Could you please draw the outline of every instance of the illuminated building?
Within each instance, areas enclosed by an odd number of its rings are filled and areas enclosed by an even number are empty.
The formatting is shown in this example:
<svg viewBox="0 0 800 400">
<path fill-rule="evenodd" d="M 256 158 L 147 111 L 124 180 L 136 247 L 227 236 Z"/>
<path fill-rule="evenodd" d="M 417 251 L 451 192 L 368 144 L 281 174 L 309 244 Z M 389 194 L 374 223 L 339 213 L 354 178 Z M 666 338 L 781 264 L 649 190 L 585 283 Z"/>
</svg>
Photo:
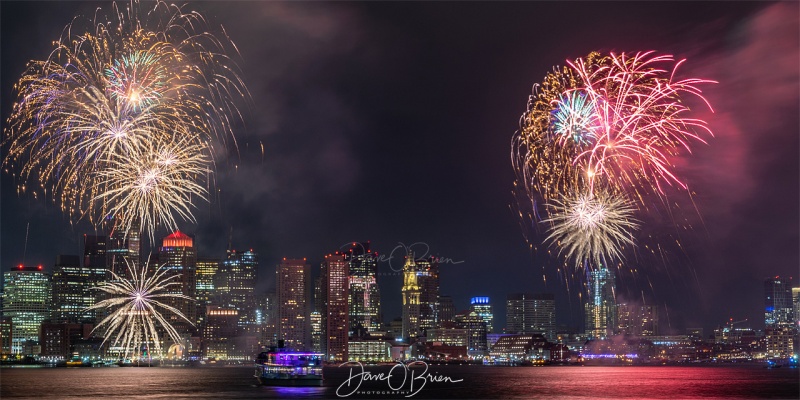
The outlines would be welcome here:
<svg viewBox="0 0 800 400">
<path fill-rule="evenodd" d="M 235 359 L 239 355 L 234 345 L 235 339 L 238 335 L 239 331 L 238 323 L 239 319 L 237 310 L 212 306 L 207 306 L 206 317 L 207 315 L 207 322 L 203 330 L 203 339 L 206 357 L 221 360 Z"/>
<path fill-rule="evenodd" d="M 391 342 L 379 337 L 362 337 L 358 338 L 351 338 L 348 342 L 348 361 L 385 362 L 393 361 L 391 352 L 392 348 Z"/>
<path fill-rule="evenodd" d="M 12 337 L 13 325 L 11 317 L 0 317 L 0 355 L 8 355 L 12 354 Z"/>
<path fill-rule="evenodd" d="M 800 287 L 793 287 L 792 290 L 792 299 L 794 314 L 794 324 L 797 329 L 800 329 Z"/>
<path fill-rule="evenodd" d="M 323 348 L 322 343 L 324 336 L 324 331 L 322 328 L 322 317 L 321 312 L 315 311 L 310 314 L 311 330 L 311 351 L 315 353 L 323 353 Z"/>
<path fill-rule="evenodd" d="M 351 247 L 345 255 L 349 265 L 349 276 L 348 280 L 349 290 L 349 329 L 352 333 L 358 325 L 362 326 L 370 332 L 381 330 L 381 311 L 380 292 L 376 278 L 377 266 L 377 253 L 370 252 L 370 242 L 362 243 L 354 242 Z"/>
<path fill-rule="evenodd" d="M 96 319 L 96 310 L 86 311 L 87 307 L 94 305 L 97 293 L 93 288 L 105 279 L 105 270 L 80 266 L 80 257 L 76 255 L 59 255 L 54 266 L 52 278 L 52 290 L 51 319 L 55 322 L 81 322 L 94 323 Z"/>
<path fill-rule="evenodd" d="M 481 358 L 487 355 L 487 336 L 486 323 L 480 315 L 473 311 L 456 316 L 456 326 L 467 331 L 467 343 L 468 355 L 473 358 Z"/>
<path fill-rule="evenodd" d="M 451 296 L 447 295 L 440 295 L 439 298 L 438 321 L 438 326 L 442 326 L 448 323 L 453 323 L 455 320 L 456 310 L 455 305 Z"/>
<path fill-rule="evenodd" d="M 170 293 L 186 295 L 189 299 L 170 297 L 164 303 L 178 310 L 190 321 L 197 321 L 197 311 L 195 302 L 193 301 L 196 297 L 196 264 L 197 258 L 192 238 L 178 230 L 163 239 L 158 258 L 159 265 L 168 271 L 165 276 L 178 276 L 171 281 L 180 284 L 171 286 L 167 289 Z M 188 322 L 174 313 L 168 313 L 164 315 L 172 326 L 181 334 L 185 336 L 193 331 L 194 327 Z"/>
<path fill-rule="evenodd" d="M 404 340 L 409 340 L 418 337 L 422 334 L 419 323 L 420 321 L 421 307 L 420 303 L 421 289 L 418 282 L 417 268 L 412 252 L 406 258 L 403 270 L 404 283 L 401 290 L 402 298 L 402 320 L 403 318 L 402 336 Z"/>
<path fill-rule="evenodd" d="M 425 336 L 428 329 L 435 328 L 438 320 L 439 304 L 439 298 L 440 284 L 438 259 L 431 257 L 415 260 L 417 279 L 417 283 L 420 289 L 419 306 L 419 329 L 420 335 Z"/>
<path fill-rule="evenodd" d="M 39 344 L 39 331 L 41 323 L 49 317 L 51 297 L 50 275 L 43 272 L 42 266 L 32 267 L 26 267 L 21 264 L 4 273 L 4 283 L 3 316 L 11 319 L 12 325 L 12 353 L 26 355 L 39 353 L 36 348 Z"/>
<path fill-rule="evenodd" d="M 66 323 L 50 323 L 46 322 L 41 324 L 41 332 L 40 341 L 42 349 L 41 357 L 51 361 L 69 359 L 75 351 L 75 346 L 79 341 L 88 339 L 91 335 L 94 324 Z"/>
<path fill-rule="evenodd" d="M 540 358 L 549 358 L 549 356 L 545 357 L 545 352 L 541 351 L 548 347 L 548 342 L 546 338 L 540 334 L 516 334 L 514 335 L 506 335 L 499 338 L 489 352 L 489 355 L 494 359 L 496 363 L 511 363 L 518 361 Z"/>
<path fill-rule="evenodd" d="M 657 310 L 654 306 L 627 304 L 617 304 L 617 333 L 638 336 L 651 336 L 658 335 L 658 315 Z"/>
<path fill-rule="evenodd" d="M 471 300 L 471 310 L 475 312 L 482 317 L 486 324 L 487 333 L 493 333 L 493 316 L 492 307 L 489 301 L 489 297 L 472 297 Z"/>
<path fill-rule="evenodd" d="M 346 254 L 337 253 L 325 255 L 324 270 L 326 278 L 327 302 L 326 311 L 326 346 L 327 356 L 330 361 L 336 361 L 340 362 L 348 360 L 348 337 L 349 325 L 348 290 L 349 264 L 346 258 Z"/>
<path fill-rule="evenodd" d="M 226 259 L 222 263 L 216 276 L 214 282 L 218 297 L 218 304 L 225 308 L 230 308 L 238 310 L 239 325 L 245 332 L 257 334 L 259 330 L 256 320 L 256 303 L 255 286 L 257 277 L 258 255 L 251 250 L 243 252 L 228 249 Z"/>
<path fill-rule="evenodd" d="M 259 297 L 259 306 L 261 331 L 261 337 L 260 341 L 263 346 L 277 346 L 278 342 L 277 299 L 277 295 L 275 291 L 271 291 Z"/>
<path fill-rule="evenodd" d="M 389 324 L 389 332 L 390 336 L 397 340 L 404 340 L 402 335 L 403 331 L 403 317 L 399 318 L 394 318 Z"/>
<path fill-rule="evenodd" d="M 797 340 L 795 336 L 796 331 L 793 327 L 779 326 L 770 326 L 765 329 L 766 349 L 767 357 L 774 358 L 786 358 L 790 357 L 794 354 L 795 340 Z"/>
<path fill-rule="evenodd" d="M 765 299 L 765 324 L 767 328 L 795 328 L 794 320 L 792 292 L 792 278 L 782 278 L 777 276 L 774 278 L 769 278 L 764 281 Z"/>
<path fill-rule="evenodd" d="M 308 319 L 309 311 L 307 298 L 310 285 L 310 266 L 305 259 L 284 259 L 277 267 L 276 272 L 277 278 L 276 282 L 278 319 L 278 340 L 283 340 L 286 348 L 298 351 L 308 350 L 310 346 L 310 323 Z"/>
<path fill-rule="evenodd" d="M 206 321 L 205 314 L 208 305 L 213 303 L 216 292 L 214 284 L 214 277 L 218 272 L 220 264 L 220 260 L 215 258 L 204 258 L 198 257 L 196 263 L 196 299 L 197 321 L 198 327 Z"/>
<path fill-rule="evenodd" d="M 615 279 L 612 272 L 606 268 L 590 271 L 589 293 L 585 307 L 585 331 L 587 335 L 596 338 L 604 338 L 613 334 L 617 325 L 616 320 Z"/>
<path fill-rule="evenodd" d="M 450 346 L 468 347 L 469 341 L 468 339 L 469 335 L 469 330 L 465 328 L 458 328 L 454 326 L 449 327 L 441 327 L 429 330 L 426 340 L 429 343 L 439 344 L 443 345 Z"/>
<path fill-rule="evenodd" d="M 520 293 L 508 295 L 506 306 L 507 318 L 506 333 L 513 334 L 532 334 L 536 333 L 543 334 L 548 340 L 555 341 L 556 336 L 555 331 L 555 302 L 553 294 L 547 293 L 542 294 Z"/>
</svg>

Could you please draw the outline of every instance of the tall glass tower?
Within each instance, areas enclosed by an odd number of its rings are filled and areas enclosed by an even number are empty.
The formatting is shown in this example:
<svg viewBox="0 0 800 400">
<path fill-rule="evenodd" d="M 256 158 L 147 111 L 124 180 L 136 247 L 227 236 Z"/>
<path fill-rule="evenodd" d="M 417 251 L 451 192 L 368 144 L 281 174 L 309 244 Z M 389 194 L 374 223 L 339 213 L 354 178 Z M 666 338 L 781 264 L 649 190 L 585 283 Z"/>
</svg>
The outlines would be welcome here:
<svg viewBox="0 0 800 400">
<path fill-rule="evenodd" d="M 39 332 L 41 323 L 49 317 L 51 297 L 51 282 L 50 275 L 43 272 L 42 266 L 32 267 L 26 267 L 21 264 L 4 273 L 3 316 L 11 319 L 12 327 L 12 354 L 32 354 L 32 346 L 39 343 Z"/>
<path fill-rule="evenodd" d="M 592 337 L 603 338 L 614 334 L 614 330 L 617 325 L 616 318 L 615 279 L 613 272 L 604 267 L 590 272 L 589 277 L 589 294 L 585 308 L 585 322 L 586 334 Z"/>
<path fill-rule="evenodd" d="M 359 325 L 370 332 L 382 330 L 380 292 L 376 278 L 377 266 L 377 253 L 370 252 L 370 242 L 362 243 L 354 242 L 349 250 L 345 255 L 349 264 L 349 275 L 348 279 L 349 293 L 349 331 L 353 333 Z"/>
</svg>

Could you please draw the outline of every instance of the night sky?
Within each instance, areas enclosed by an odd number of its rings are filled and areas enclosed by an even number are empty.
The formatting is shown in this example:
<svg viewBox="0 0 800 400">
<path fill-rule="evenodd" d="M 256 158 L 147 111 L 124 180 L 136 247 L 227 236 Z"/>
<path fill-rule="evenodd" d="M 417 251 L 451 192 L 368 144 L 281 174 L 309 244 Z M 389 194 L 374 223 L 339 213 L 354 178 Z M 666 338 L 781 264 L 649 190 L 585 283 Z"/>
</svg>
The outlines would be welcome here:
<svg viewBox="0 0 800 400">
<path fill-rule="evenodd" d="M 532 88 L 551 68 L 595 50 L 625 52 L 652 50 L 688 59 L 678 75 L 719 81 L 703 88 L 716 113 L 698 106 L 694 115 L 707 120 L 715 133 L 707 145 L 698 144 L 676 164 L 692 189 L 697 209 L 679 213 L 692 228 L 685 231 L 674 224 L 648 226 L 664 246 L 666 256 L 629 255 L 617 283 L 620 298 L 660 306 L 662 333 L 682 333 L 685 327 L 704 326 L 707 330 L 730 319 L 749 319 L 752 328 L 763 329 L 763 278 L 779 275 L 799 276 L 800 142 L 800 9 L 797 3 L 698 2 L 492 3 L 325 3 L 196 2 L 187 7 L 205 14 L 216 31 L 221 24 L 240 50 L 239 67 L 252 95 L 252 106 L 244 105 L 246 127 L 236 131 L 240 153 L 217 154 L 216 197 L 209 203 L 197 203 L 197 224 L 181 224 L 181 230 L 196 236 L 200 255 L 223 257 L 232 228 L 234 248 L 257 250 L 261 260 L 259 289 L 274 287 L 274 267 L 282 257 L 308 257 L 316 274 L 323 256 L 352 241 L 371 241 L 373 249 L 394 259 L 378 265 L 385 321 L 400 315 L 400 269 L 404 252 L 399 243 L 425 242 L 430 253 L 454 261 L 441 266 L 441 293 L 453 295 L 458 309 L 467 309 L 470 296 L 489 296 L 495 308 L 497 329 L 505 325 L 505 295 L 520 291 L 556 293 L 558 322 L 577 329 L 581 324 L 580 281 L 556 273 L 562 261 L 528 249 L 522 232 L 541 242 L 534 229 L 520 227 L 514 204 L 510 143 Z M 11 175 L 2 173 L 0 261 L 3 271 L 21 262 L 51 267 L 57 254 L 80 254 L 82 234 L 93 231 L 86 221 L 74 224 L 52 203 L 17 193 Z M 13 100 L 12 87 L 30 59 L 46 59 L 51 45 L 74 15 L 92 15 L 98 6 L 109 11 L 110 3 L 1 2 L 1 79 L 3 128 Z M 678 190 L 673 196 L 685 204 L 689 195 Z M 25 251 L 26 224 L 31 228 Z"/>
</svg>

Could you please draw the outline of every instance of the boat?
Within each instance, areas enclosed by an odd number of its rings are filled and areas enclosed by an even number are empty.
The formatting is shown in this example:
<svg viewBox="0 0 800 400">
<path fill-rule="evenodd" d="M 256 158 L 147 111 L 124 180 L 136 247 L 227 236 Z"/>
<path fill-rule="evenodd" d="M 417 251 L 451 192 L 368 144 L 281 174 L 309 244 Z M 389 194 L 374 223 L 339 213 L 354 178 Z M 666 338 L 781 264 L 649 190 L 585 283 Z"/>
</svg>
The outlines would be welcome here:
<svg viewBox="0 0 800 400">
<path fill-rule="evenodd" d="M 261 352 L 255 360 L 255 376 L 262 385 L 275 386 L 322 386 L 323 380 L 323 365 L 324 354 L 317 353 L 292 351 L 284 348 L 272 348 L 268 351 Z"/>
</svg>

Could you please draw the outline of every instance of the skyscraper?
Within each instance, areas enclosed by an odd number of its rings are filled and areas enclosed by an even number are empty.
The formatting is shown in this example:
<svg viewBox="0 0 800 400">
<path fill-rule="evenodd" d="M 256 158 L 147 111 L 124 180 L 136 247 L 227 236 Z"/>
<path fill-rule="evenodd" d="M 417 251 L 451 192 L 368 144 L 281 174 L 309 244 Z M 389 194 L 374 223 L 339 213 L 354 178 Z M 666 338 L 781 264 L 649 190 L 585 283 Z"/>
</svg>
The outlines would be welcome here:
<svg viewBox="0 0 800 400">
<path fill-rule="evenodd" d="M 208 305 L 212 304 L 216 291 L 214 283 L 214 277 L 218 272 L 220 264 L 220 260 L 215 258 L 198 257 L 196 263 L 196 299 L 197 321 L 199 327 L 207 321 L 206 314 Z"/>
<path fill-rule="evenodd" d="M 216 276 L 214 282 L 218 297 L 217 302 L 222 308 L 234 309 L 238 311 L 239 326 L 244 333 L 257 334 L 259 329 L 256 323 L 255 311 L 257 307 L 256 303 L 255 286 L 257 277 L 258 255 L 252 250 L 241 252 L 228 249 L 226 259 L 222 263 Z"/>
<path fill-rule="evenodd" d="M 21 264 L 4 273 L 3 316 L 11 318 L 12 328 L 12 353 L 17 354 L 32 354 L 32 346 L 39 344 L 39 332 L 41 323 L 49 317 L 51 297 L 50 275 L 43 272 L 42 266 L 32 267 L 26 267 Z"/>
<path fill-rule="evenodd" d="M 348 361 L 348 336 L 349 324 L 348 291 L 349 264 L 346 258 L 346 254 L 337 253 L 325 255 L 325 263 L 327 298 L 326 336 L 327 340 L 326 349 L 329 361 Z"/>
<path fill-rule="evenodd" d="M 134 223 L 129 231 L 114 226 L 114 219 L 107 219 L 104 224 L 108 232 L 108 236 L 105 243 L 106 268 L 117 274 L 118 276 L 131 278 L 128 272 L 129 263 L 133 268 L 139 268 L 141 264 L 140 224 Z M 110 276 L 106 279 L 112 279 Z"/>
<path fill-rule="evenodd" d="M 542 294 L 522 293 L 508 294 L 506 306 L 507 318 L 506 333 L 515 334 L 529 334 L 538 333 L 543 335 L 549 340 L 554 342 L 556 338 L 555 331 L 555 303 L 553 294 L 547 293 Z"/>
<path fill-rule="evenodd" d="M 486 323 L 486 327 L 487 333 L 493 333 L 493 313 L 491 304 L 488 297 L 472 297 L 471 300 L 471 311 L 473 311 L 483 319 Z"/>
<path fill-rule="evenodd" d="M 101 270 L 107 269 L 106 248 L 107 237 L 102 235 L 84 235 L 84 243 L 83 266 L 86 268 L 91 268 Z"/>
<path fill-rule="evenodd" d="M 438 319 L 439 307 L 439 293 L 440 287 L 438 259 L 432 256 L 430 257 L 415 260 L 417 275 L 417 282 L 420 289 L 420 301 L 419 329 L 421 335 L 427 335 L 427 330 L 435 328 Z"/>
<path fill-rule="evenodd" d="M 613 334 L 617 325 L 616 316 L 615 283 L 614 274 L 606 268 L 602 268 L 590 272 L 589 293 L 585 307 L 585 328 L 586 334 L 592 337 L 604 338 Z"/>
<path fill-rule="evenodd" d="M 308 302 L 310 283 L 310 266 L 305 259 L 284 259 L 277 267 L 276 272 L 277 278 L 276 282 L 278 315 L 278 340 L 284 340 L 285 347 L 296 350 L 308 350 L 310 346 L 310 327 Z"/>
<path fill-rule="evenodd" d="M 769 278 L 764 281 L 765 295 L 765 324 L 767 328 L 788 327 L 794 327 L 794 323 L 792 291 L 792 277 L 784 278 L 777 276 L 773 278 Z"/>
<path fill-rule="evenodd" d="M 105 270 L 80 266 L 80 257 L 76 255 L 59 255 L 54 266 L 52 280 L 52 299 L 51 318 L 53 322 L 64 323 L 70 322 L 75 323 L 94 323 L 96 319 L 96 310 L 86 311 L 88 307 L 94 305 L 97 294 L 94 289 L 105 277 Z"/>
<path fill-rule="evenodd" d="M 456 324 L 458 328 L 467 330 L 467 345 L 468 355 L 473 358 L 481 358 L 488 354 L 487 339 L 487 325 L 484 319 L 474 311 L 471 311 L 455 316 Z"/>
<path fill-rule="evenodd" d="M 456 310 L 455 305 L 451 296 L 447 295 L 439 295 L 439 305 L 437 326 L 441 327 L 447 324 L 455 321 Z"/>
<path fill-rule="evenodd" d="M 321 312 L 315 311 L 310 314 L 311 334 L 311 342 L 310 351 L 317 353 L 323 353 L 323 348 L 322 344 L 324 336 L 324 331 L 322 327 L 322 317 Z"/>
<path fill-rule="evenodd" d="M 370 242 L 362 243 L 353 242 L 352 246 L 345 255 L 349 264 L 349 329 L 352 333 L 359 325 L 370 332 L 382 330 L 380 293 L 376 278 L 377 266 L 377 253 L 370 252 Z"/>
<path fill-rule="evenodd" d="M 179 333 L 188 334 L 194 330 L 192 324 L 197 322 L 197 311 L 195 302 L 196 296 L 196 264 L 197 258 L 192 238 L 178 230 L 163 239 L 158 258 L 159 265 L 168 271 L 165 276 L 178 276 L 171 281 L 180 283 L 167 289 L 172 293 L 186 296 L 190 299 L 169 297 L 166 304 L 180 311 L 191 323 L 187 322 L 173 313 L 168 313 L 166 317 Z"/>
<path fill-rule="evenodd" d="M 402 300 L 402 317 L 403 321 L 402 336 L 404 340 L 409 340 L 418 337 L 422 334 L 420 327 L 421 304 L 420 306 L 421 288 L 418 282 L 417 275 L 418 270 L 412 253 L 406 256 L 406 260 L 403 269 L 403 285 L 401 290 Z"/>
<path fill-rule="evenodd" d="M 794 313 L 794 323 L 796 328 L 800 330 L 800 287 L 793 287 L 792 290 L 793 307 Z"/>
</svg>

